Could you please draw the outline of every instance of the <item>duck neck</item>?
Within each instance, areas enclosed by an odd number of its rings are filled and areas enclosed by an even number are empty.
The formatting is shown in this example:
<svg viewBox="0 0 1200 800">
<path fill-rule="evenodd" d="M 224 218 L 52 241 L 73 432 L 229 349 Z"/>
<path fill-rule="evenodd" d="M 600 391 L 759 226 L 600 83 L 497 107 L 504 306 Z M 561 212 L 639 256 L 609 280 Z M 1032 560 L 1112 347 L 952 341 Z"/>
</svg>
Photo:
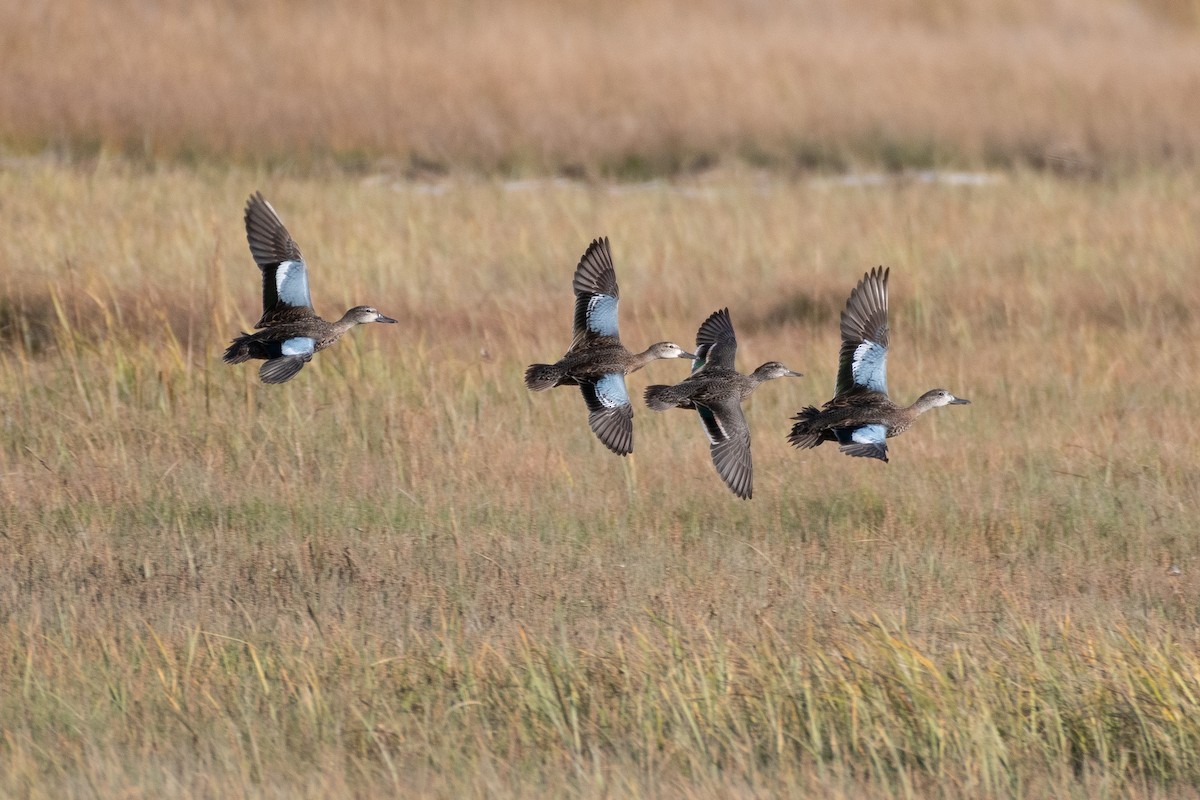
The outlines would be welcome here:
<svg viewBox="0 0 1200 800">
<path fill-rule="evenodd" d="M 782 374 L 778 371 L 778 365 L 770 362 L 762 365 L 745 377 L 745 382 L 748 387 L 747 394 L 759 385 L 765 382 L 779 378 L 790 376 L 793 377 L 799 377 L 796 373 L 789 372 Z"/>
<path fill-rule="evenodd" d="M 760 368 L 746 376 L 746 378 L 752 389 L 763 383 L 773 379 L 776 375 L 764 374 Z"/>
<path fill-rule="evenodd" d="M 359 324 L 357 319 L 353 315 L 353 310 L 348 310 L 340 319 L 335 322 L 331 323 L 332 328 L 339 336 Z"/>
<path fill-rule="evenodd" d="M 934 397 L 927 394 L 921 396 L 904 410 L 908 412 L 913 419 L 937 406 L 936 401 Z"/>
<path fill-rule="evenodd" d="M 660 357 L 655 353 L 654 345 L 642 352 L 633 354 L 633 358 L 631 366 L 626 373 L 634 372 L 642 368 L 652 361 L 656 360 Z"/>
</svg>

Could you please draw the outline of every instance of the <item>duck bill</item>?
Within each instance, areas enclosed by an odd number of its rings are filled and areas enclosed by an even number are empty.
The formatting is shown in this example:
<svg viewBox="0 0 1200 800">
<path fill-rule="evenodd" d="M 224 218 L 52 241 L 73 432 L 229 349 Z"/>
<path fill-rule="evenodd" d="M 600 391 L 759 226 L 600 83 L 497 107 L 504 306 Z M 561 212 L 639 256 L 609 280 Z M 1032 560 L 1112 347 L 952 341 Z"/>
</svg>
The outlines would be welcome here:
<svg viewBox="0 0 1200 800">
<path fill-rule="evenodd" d="M 804 374 L 795 371 L 789 370 L 785 375 L 785 377 L 802 378 Z"/>
<path fill-rule="evenodd" d="M 950 401 L 950 404 L 971 404 L 970 400 L 963 398 L 957 398 Z"/>
<path fill-rule="evenodd" d="M 378 314 L 375 322 L 384 323 L 396 323 L 398 320 L 382 315 L 383 314 Z"/>
<path fill-rule="evenodd" d="M 676 358 L 692 359 L 696 358 L 695 354 L 685 352 L 681 352 Z"/>
</svg>

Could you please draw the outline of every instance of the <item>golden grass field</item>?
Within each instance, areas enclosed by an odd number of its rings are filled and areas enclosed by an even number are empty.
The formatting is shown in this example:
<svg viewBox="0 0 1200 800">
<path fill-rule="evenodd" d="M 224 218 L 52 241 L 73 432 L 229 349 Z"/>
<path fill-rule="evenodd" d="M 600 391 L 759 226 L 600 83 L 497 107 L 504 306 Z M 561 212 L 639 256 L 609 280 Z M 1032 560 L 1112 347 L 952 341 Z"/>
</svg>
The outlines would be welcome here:
<svg viewBox="0 0 1200 800">
<path fill-rule="evenodd" d="M 625 186 L 448 181 L 436 192 L 404 182 L 274 177 L 247 171 L 33 165 L 0 173 L 5 347 L 0 366 L 3 598 L 0 791 L 11 794 L 397 794 L 759 795 L 781 793 L 986 795 L 1180 791 L 1200 778 L 1197 503 L 1200 499 L 1197 426 L 1197 178 L 1156 175 L 1096 184 L 1018 173 L 978 188 L 910 183 L 862 188 L 732 173 L 684 183 Z M 568 341 L 571 269 L 590 236 L 610 232 L 623 291 L 623 336 L 636 347 L 665 336 L 688 341 L 707 312 L 728 304 L 741 338 L 740 365 L 778 357 L 807 376 L 762 387 L 749 404 L 757 471 L 755 500 L 739 502 L 716 479 L 698 423 L 687 413 L 636 413 L 636 454 L 620 460 L 594 441 L 573 390 L 531 396 L 520 381 L 526 362 L 556 357 Z M 893 392 L 904 399 L 941 384 L 975 401 L 931 415 L 893 443 L 891 465 L 786 447 L 787 416 L 832 391 L 839 307 L 864 268 L 881 260 L 893 267 Z M 244 245 L 240 211 L 248 186 L 266 188 L 309 258 L 319 312 L 370 300 L 402 323 L 358 330 L 281 388 L 257 384 L 254 367 L 219 363 L 225 340 L 258 317 L 258 276 Z M 659 362 L 630 378 L 631 391 L 685 374 L 684 363 Z"/>
<path fill-rule="evenodd" d="M 1091 165 L 1200 158 L 1195 98 L 1200 94 L 1200 6 L 1193 0 L 802 0 L 622 0 L 401 2 L 365 0 L 332 4 L 301 0 L 188 2 L 0 0 L 0 112 L 6 141 L 36 151 L 49 144 L 68 153 L 115 151 L 137 158 L 272 160 L 287 164 L 331 160 L 350 167 L 385 159 L 420 172 L 458 166 L 520 174 L 550 170 L 626 177 L 677 171 L 734 156 L 780 168 L 840 168 L 868 162 L 904 166 L 967 162 L 1005 166 L 1065 158 Z"/>
<path fill-rule="evenodd" d="M 486 20 L 476 3 L 456 5 L 464 14 L 365 3 L 361 18 L 306 3 L 188 6 L 5 4 L 0 25 L 8 69 L 0 75 L 0 797 L 1195 797 L 1200 795 L 1200 356 L 1200 174 L 1195 165 L 1196 8 L 1180 3 L 866 5 L 861 17 L 832 4 L 712 6 L 682 20 L 678 4 L 567 5 L 536 26 L 546 7 L 529 0 Z M 740 502 L 720 484 L 694 413 L 636 411 L 634 455 L 618 459 L 594 439 L 574 389 L 531 395 L 520 379 L 527 363 L 556 359 L 570 342 L 571 272 L 591 238 L 609 234 L 622 290 L 622 338 L 635 349 L 667 337 L 689 346 L 702 319 L 727 305 L 739 335 L 741 369 L 777 358 L 806 377 L 763 385 L 746 406 L 754 439 L 755 499 Z M 853 284 L 876 263 L 892 267 L 890 390 L 902 402 L 940 385 L 974 402 L 933 412 L 891 443 L 891 464 L 787 447 L 791 414 L 832 394 L 840 311 Z M 259 384 L 256 364 L 222 365 L 222 348 L 260 315 L 259 276 L 246 247 L 241 208 L 256 188 L 273 203 L 306 255 L 317 311 L 327 317 L 369 302 L 401 323 L 358 328 L 282 387 Z M 780 89 L 797 107 L 770 94 L 792 57 L 819 66 L 859 31 L 872 55 Z M 875 180 L 843 180 L 835 166 L 992 168 L 976 186 L 895 171 Z M 997 89 L 993 102 L 937 103 L 942 72 Z M 659 361 L 629 378 L 631 393 L 685 376 L 685 362 Z M 434 68 L 440 40 L 466 64 L 458 84 Z M 72 90 L 78 74 L 138 76 L 137 92 L 105 82 Z M 117 22 L 154 47 L 101 48 Z M 282 71 L 274 92 L 245 93 L 269 63 Z M 597 38 L 595 71 L 571 72 L 585 39 Z M 1085 170 L 1049 171 L 1058 141 Z M 891 63 L 929 69 L 897 89 Z M 595 118 L 627 133 L 569 122 L 604 101 Z M 670 90 L 634 78 L 659 63 Z M 801 130 L 787 119 L 801 107 L 822 124 Z M 881 139 L 875 115 L 895 112 L 898 126 Z M 63 44 L 50 60 L 31 30 Z M 390 80 L 422 60 L 423 80 Z M 1031 63 L 994 84 L 1018 55 Z M 709 152 L 708 169 L 675 169 Z M 316 56 L 289 50 L 288 30 Z M 809 148 L 838 157 L 808 165 Z"/>
</svg>

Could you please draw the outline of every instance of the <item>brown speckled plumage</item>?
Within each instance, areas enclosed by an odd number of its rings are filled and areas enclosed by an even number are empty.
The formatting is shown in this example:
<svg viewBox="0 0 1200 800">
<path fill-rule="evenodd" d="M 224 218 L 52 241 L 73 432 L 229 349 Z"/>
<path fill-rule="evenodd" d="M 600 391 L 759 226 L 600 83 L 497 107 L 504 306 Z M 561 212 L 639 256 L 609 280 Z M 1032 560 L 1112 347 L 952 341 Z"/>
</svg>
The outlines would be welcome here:
<svg viewBox="0 0 1200 800">
<path fill-rule="evenodd" d="M 734 494 L 744 499 L 751 499 L 753 490 L 753 474 L 750 430 L 741 405 L 762 382 L 782 377 L 802 377 L 775 360 L 765 363 L 748 376 L 734 369 L 737 341 L 727 308 L 709 315 L 697 332 L 696 360 L 690 376 L 675 386 L 651 385 L 645 391 L 645 401 L 652 410 L 661 411 L 671 408 L 691 409 L 698 412 L 710 442 L 710 453 L 716 471 Z"/>
<path fill-rule="evenodd" d="M 888 270 L 879 267 L 866 274 L 851 293 L 841 317 L 842 342 L 834 397 L 820 409 L 809 405 L 793 417 L 795 423 L 788 438 L 792 445 L 799 448 L 813 448 L 826 441 L 838 441 L 842 452 L 852 456 L 867 457 L 888 461 L 886 439 L 899 435 L 909 428 L 918 416 L 936 407 L 970 402 L 942 389 L 929 390 L 909 406 L 899 406 L 887 395 L 886 372 L 889 339 L 888 316 Z"/>
<path fill-rule="evenodd" d="M 601 442 L 615 454 L 626 455 L 632 452 L 632 408 L 623 377 L 660 358 L 693 357 L 674 343 L 662 342 L 652 345 L 641 353 L 631 353 L 620 341 L 617 319 L 619 292 L 607 237 L 592 242 L 578 264 L 573 279 L 575 299 L 572 342 L 566 354 L 554 364 L 532 364 L 525 370 L 524 381 L 531 391 L 544 391 L 558 386 L 573 385 L 579 386 L 589 411 L 589 425 Z"/>
<path fill-rule="evenodd" d="M 254 333 L 241 333 L 224 352 L 223 361 L 234 365 L 252 359 L 266 360 L 260 370 L 260 379 L 266 383 L 283 383 L 295 376 L 314 354 L 330 346 L 356 325 L 374 322 L 395 323 L 371 306 L 355 306 L 334 323 L 318 316 L 312 307 L 307 278 L 307 269 L 299 249 L 274 210 L 258 191 L 247 202 L 244 219 L 250 250 L 263 275 L 263 313 L 255 327 L 259 330 Z"/>
</svg>

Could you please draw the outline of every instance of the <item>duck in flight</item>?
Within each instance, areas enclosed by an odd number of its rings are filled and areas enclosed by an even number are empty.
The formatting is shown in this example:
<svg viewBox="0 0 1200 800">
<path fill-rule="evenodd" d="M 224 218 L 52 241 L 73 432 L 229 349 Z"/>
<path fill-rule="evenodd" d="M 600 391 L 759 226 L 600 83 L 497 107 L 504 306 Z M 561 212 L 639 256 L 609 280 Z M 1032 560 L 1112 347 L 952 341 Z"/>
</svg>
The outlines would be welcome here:
<svg viewBox="0 0 1200 800">
<path fill-rule="evenodd" d="M 325 321 L 314 312 L 309 290 L 307 268 L 299 249 L 273 208 L 258 191 L 248 199 L 244 217 L 249 248 L 263 276 L 263 315 L 255 325 L 256 333 L 241 333 L 224 352 L 223 361 L 235 365 L 251 359 L 266 360 L 259 372 L 260 379 L 267 384 L 283 383 L 293 378 L 315 353 L 330 346 L 356 325 L 374 322 L 395 323 L 395 319 L 385 316 L 369 305 L 350 308 L 337 322 Z"/>
<path fill-rule="evenodd" d="M 614 453 L 624 456 L 633 451 L 632 424 L 633 410 L 624 377 L 659 358 L 694 358 L 673 342 L 658 342 L 640 353 L 631 353 L 620 341 L 618 326 L 619 292 L 607 237 L 592 242 L 578 264 L 573 279 L 575 302 L 572 343 L 564 356 L 555 364 L 531 364 L 524 373 L 525 384 L 531 391 L 544 391 L 558 386 L 571 385 L 579 386 L 589 413 L 589 425 L 601 442 Z"/>
<path fill-rule="evenodd" d="M 693 409 L 698 412 L 709 440 L 712 461 L 719 475 L 733 493 L 744 500 L 752 497 L 752 469 L 750 432 L 741 404 L 762 382 L 783 377 L 803 377 L 776 361 L 768 361 L 746 376 L 734 368 L 737 341 L 727 308 L 710 315 L 698 328 L 696 354 L 691 375 L 675 386 L 653 385 L 646 389 L 644 399 L 652 410 L 661 411 L 671 408 Z"/>
<path fill-rule="evenodd" d="M 944 389 L 931 389 L 909 406 L 899 406 L 887 394 L 886 373 L 889 342 L 888 323 L 888 279 L 890 270 L 877 267 L 865 275 L 851 293 L 841 317 L 841 350 L 834 397 L 820 409 L 810 405 L 797 413 L 788 441 L 797 448 L 813 448 L 825 441 L 837 441 L 842 452 L 852 456 L 876 458 L 888 462 L 886 439 L 905 432 L 920 415 L 934 408 L 948 405 L 969 404 L 969 400 L 957 397 Z"/>
</svg>

